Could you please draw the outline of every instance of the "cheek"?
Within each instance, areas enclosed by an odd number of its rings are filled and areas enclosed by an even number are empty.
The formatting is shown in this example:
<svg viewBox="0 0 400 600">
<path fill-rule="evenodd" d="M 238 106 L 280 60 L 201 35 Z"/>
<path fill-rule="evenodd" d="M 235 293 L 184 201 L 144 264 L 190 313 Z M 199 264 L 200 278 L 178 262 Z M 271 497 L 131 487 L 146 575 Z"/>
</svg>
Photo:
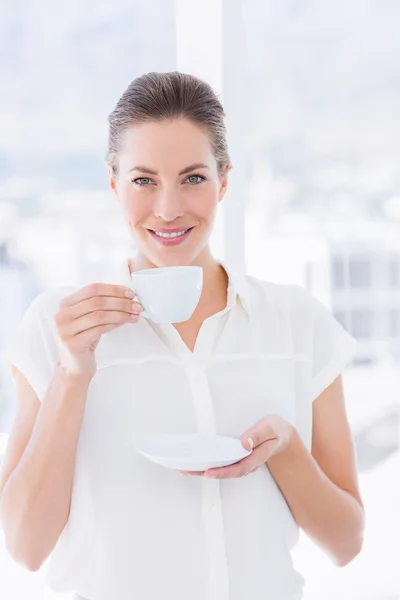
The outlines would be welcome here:
<svg viewBox="0 0 400 600">
<path fill-rule="evenodd" d="M 188 203 L 188 212 L 204 220 L 208 220 L 213 219 L 218 205 L 218 195 L 215 189 L 208 190 L 204 190 L 201 194 L 195 195 L 198 197 L 192 197 Z"/>
<path fill-rule="evenodd" d="M 135 224 L 141 221 L 148 216 L 150 204 L 146 202 L 137 197 L 138 195 L 131 191 L 121 194 L 121 203 L 125 217 L 131 224 Z"/>
</svg>

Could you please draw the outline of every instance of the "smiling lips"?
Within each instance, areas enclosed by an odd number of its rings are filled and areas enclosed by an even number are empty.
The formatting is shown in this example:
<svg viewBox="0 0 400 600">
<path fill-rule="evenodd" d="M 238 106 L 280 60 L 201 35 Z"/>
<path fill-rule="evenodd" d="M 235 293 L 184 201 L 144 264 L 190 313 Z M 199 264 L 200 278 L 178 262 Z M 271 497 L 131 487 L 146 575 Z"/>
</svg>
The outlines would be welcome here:
<svg viewBox="0 0 400 600">
<path fill-rule="evenodd" d="M 172 229 L 163 228 L 158 230 L 154 230 L 148 229 L 148 231 L 153 238 L 158 242 L 165 246 L 175 246 L 181 244 L 189 235 L 193 228 L 192 227 L 185 229 L 180 228 L 178 229 Z"/>
</svg>

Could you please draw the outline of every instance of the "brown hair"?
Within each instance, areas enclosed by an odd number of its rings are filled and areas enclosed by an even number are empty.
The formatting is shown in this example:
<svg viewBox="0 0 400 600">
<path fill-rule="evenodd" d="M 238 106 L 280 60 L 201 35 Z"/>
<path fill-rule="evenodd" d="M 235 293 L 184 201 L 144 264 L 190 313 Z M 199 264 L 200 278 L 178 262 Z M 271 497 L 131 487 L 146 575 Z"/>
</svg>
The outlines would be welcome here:
<svg viewBox="0 0 400 600">
<path fill-rule="evenodd" d="M 151 72 L 133 80 L 121 97 L 113 111 L 108 118 L 109 126 L 108 149 L 106 160 L 116 175 L 118 171 L 117 155 L 120 149 L 123 135 L 128 126 L 137 123 L 142 123 L 149 120 L 162 120 L 178 118 L 185 118 L 203 127 L 208 131 L 214 155 L 217 162 L 219 174 L 223 172 L 225 165 L 231 167 L 226 138 L 226 131 L 224 121 L 225 114 L 222 106 L 217 96 L 209 84 L 191 75 L 178 72 L 161 73 Z"/>
</svg>

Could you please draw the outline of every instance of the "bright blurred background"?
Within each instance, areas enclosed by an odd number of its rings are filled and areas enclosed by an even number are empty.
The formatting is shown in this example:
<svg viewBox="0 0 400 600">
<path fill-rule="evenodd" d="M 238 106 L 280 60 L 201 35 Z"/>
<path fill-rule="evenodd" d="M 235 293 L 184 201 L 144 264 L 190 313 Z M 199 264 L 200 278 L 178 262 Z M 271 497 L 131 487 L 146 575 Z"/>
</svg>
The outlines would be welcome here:
<svg viewBox="0 0 400 600">
<path fill-rule="evenodd" d="M 400 167 L 400 6 L 397 0 L 146 0 L 83 0 L 51 3 L 47 0 L 2 0 L 0 16 L 0 352 L 7 343 L 31 300 L 46 287 L 97 280 L 106 267 L 133 250 L 121 217 L 108 189 L 104 160 L 107 132 L 107 116 L 131 79 L 147 71 L 185 70 L 208 80 L 221 95 L 226 109 L 234 171 L 227 199 L 219 217 L 212 245 L 217 255 L 256 275 L 273 281 L 299 283 L 323 301 L 359 342 L 356 358 L 345 374 L 348 413 L 356 442 L 361 486 L 367 513 L 367 526 L 364 550 L 349 566 L 339 570 L 303 535 L 294 555 L 296 565 L 306 578 L 306 600 L 399 600 L 400 514 Z M 45 588 L 44 572 L 27 573 L 9 559 L 0 540 L 0 598 L 54 600 L 58 597 Z M 14 389 L 7 366 L 0 362 L 0 462 L 14 414 Z"/>
</svg>

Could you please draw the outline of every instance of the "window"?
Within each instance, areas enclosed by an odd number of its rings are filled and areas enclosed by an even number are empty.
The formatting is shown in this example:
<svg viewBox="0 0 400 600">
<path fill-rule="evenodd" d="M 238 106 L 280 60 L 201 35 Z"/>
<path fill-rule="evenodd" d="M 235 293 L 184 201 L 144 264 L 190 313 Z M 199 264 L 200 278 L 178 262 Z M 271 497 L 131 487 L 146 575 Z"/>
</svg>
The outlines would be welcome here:
<svg viewBox="0 0 400 600">
<path fill-rule="evenodd" d="M 371 338 L 373 329 L 373 314 L 371 310 L 353 310 L 351 313 L 351 331 L 355 338 L 360 338 L 358 339 L 367 338 Z"/>
<path fill-rule="evenodd" d="M 390 312 L 390 336 L 393 338 L 400 338 L 400 310 L 398 309 L 392 309 Z"/>
<path fill-rule="evenodd" d="M 395 256 L 390 262 L 389 271 L 389 284 L 391 288 L 400 288 L 400 257 L 398 260 Z"/>
<path fill-rule="evenodd" d="M 351 258 L 349 262 L 349 283 L 350 287 L 355 288 L 363 289 L 370 288 L 372 283 L 371 262 L 367 259 L 355 259 Z"/>
<path fill-rule="evenodd" d="M 345 273 L 344 260 L 337 258 L 335 258 L 332 263 L 331 269 L 332 281 L 332 287 L 337 289 L 341 289 L 345 288 Z"/>
</svg>

